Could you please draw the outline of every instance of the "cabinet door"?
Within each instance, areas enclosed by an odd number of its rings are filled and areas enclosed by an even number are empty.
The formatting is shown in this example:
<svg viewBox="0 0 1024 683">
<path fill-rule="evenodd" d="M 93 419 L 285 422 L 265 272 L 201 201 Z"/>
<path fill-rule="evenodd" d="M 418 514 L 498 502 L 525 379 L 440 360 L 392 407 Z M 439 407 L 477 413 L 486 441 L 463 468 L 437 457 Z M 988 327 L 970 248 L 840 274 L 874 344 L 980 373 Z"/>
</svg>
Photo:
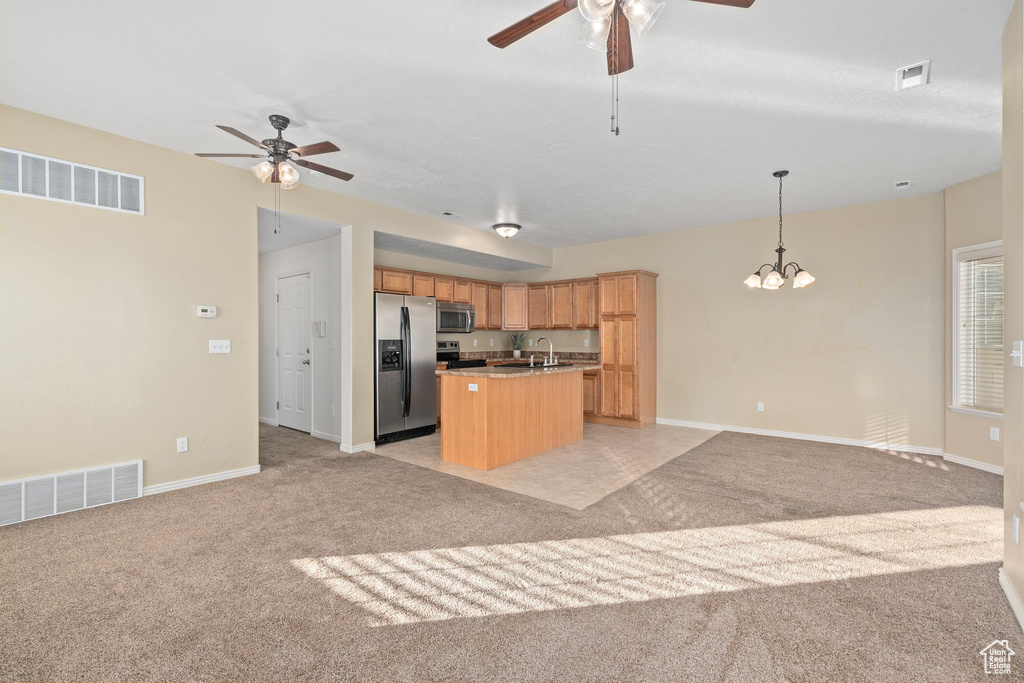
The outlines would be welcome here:
<svg viewBox="0 0 1024 683">
<path fill-rule="evenodd" d="M 596 329 L 598 325 L 598 280 L 594 278 L 577 280 L 573 284 L 573 316 L 575 329 Z"/>
<path fill-rule="evenodd" d="M 551 329 L 551 307 L 550 302 L 551 292 L 551 288 L 550 284 L 530 284 L 529 288 L 528 313 L 529 329 L 537 329 L 544 330 Z"/>
<path fill-rule="evenodd" d="M 618 358 L 617 331 L 618 324 L 617 318 L 609 317 L 603 317 L 600 322 L 599 345 L 599 353 L 601 369 L 598 374 L 598 415 L 617 417 L 618 412 L 616 404 L 618 376 L 617 370 Z"/>
<path fill-rule="evenodd" d="M 412 274 L 407 271 L 395 270 L 384 268 L 382 271 L 382 291 L 400 294 L 411 295 L 413 290 L 412 283 Z"/>
<path fill-rule="evenodd" d="M 617 276 L 616 288 L 617 292 L 617 314 L 637 314 L 637 299 L 638 295 L 637 280 L 637 276 L 634 272 L 633 274 L 626 274 Z"/>
<path fill-rule="evenodd" d="M 573 325 L 573 282 L 559 282 L 550 284 L 551 318 L 551 329 L 571 329 Z"/>
<path fill-rule="evenodd" d="M 584 415 L 596 415 L 598 408 L 598 378 L 596 372 L 585 372 L 583 376 L 583 409 Z"/>
<path fill-rule="evenodd" d="M 618 311 L 617 277 L 613 275 L 601 276 L 599 279 L 599 297 L 600 301 L 599 306 L 600 315 L 615 315 Z"/>
<path fill-rule="evenodd" d="M 636 381 L 637 377 L 638 329 L 636 317 L 623 317 L 616 320 L 617 373 L 618 377 L 616 383 L 618 394 L 616 398 L 617 417 L 636 419 L 637 415 L 637 404 Z"/>
<path fill-rule="evenodd" d="M 438 302 L 452 302 L 454 294 L 454 277 L 434 276 L 434 295 Z"/>
<path fill-rule="evenodd" d="M 453 301 L 460 303 L 472 303 L 471 286 L 471 282 L 467 280 L 456 279 L 454 282 Z"/>
<path fill-rule="evenodd" d="M 373 287 L 375 292 L 382 290 L 382 269 L 375 267 L 374 270 L 374 283 Z"/>
<path fill-rule="evenodd" d="M 507 284 L 502 286 L 502 319 L 502 328 L 508 330 L 528 330 L 528 287 L 524 284 Z"/>
<path fill-rule="evenodd" d="M 503 295 L 503 287 L 499 284 L 488 284 L 488 325 L 490 329 L 502 330 L 503 303 L 502 299 Z"/>
<path fill-rule="evenodd" d="M 589 282 L 590 297 L 589 298 L 590 309 L 589 316 L 590 324 L 588 325 L 589 329 L 598 329 L 600 316 L 599 309 L 599 282 L 597 278 L 593 278 Z"/>
<path fill-rule="evenodd" d="M 475 323 L 476 329 L 489 329 L 488 300 L 488 286 L 484 283 L 472 282 L 470 285 L 472 302 L 475 307 Z"/>
<path fill-rule="evenodd" d="M 417 273 L 413 275 L 413 296 L 434 296 L 435 292 L 435 283 L 433 275 Z"/>
</svg>

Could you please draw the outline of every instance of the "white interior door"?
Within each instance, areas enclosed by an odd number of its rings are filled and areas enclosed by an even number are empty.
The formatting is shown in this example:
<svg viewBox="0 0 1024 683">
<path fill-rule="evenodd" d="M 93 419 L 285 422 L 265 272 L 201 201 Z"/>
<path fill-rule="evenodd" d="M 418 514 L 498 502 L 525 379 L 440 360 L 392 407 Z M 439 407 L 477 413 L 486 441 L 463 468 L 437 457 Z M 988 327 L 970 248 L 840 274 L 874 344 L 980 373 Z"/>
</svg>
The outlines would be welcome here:
<svg viewBox="0 0 1024 683">
<path fill-rule="evenodd" d="M 278 389 L 279 405 L 278 420 L 280 425 L 305 432 L 311 432 L 311 417 L 310 294 L 310 278 L 309 273 L 278 279 Z"/>
</svg>

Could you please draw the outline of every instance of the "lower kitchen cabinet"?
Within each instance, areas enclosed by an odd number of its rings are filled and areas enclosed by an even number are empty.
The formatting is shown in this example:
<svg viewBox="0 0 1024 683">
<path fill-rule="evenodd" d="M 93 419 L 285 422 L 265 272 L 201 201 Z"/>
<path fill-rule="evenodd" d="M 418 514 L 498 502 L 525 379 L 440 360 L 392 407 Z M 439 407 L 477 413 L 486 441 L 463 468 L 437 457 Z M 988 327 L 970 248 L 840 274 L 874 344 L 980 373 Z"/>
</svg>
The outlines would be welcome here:
<svg viewBox="0 0 1024 683">
<path fill-rule="evenodd" d="M 598 414 L 599 398 L 599 383 L 597 371 L 585 371 L 583 375 L 583 411 L 585 416 L 591 416 Z"/>
</svg>

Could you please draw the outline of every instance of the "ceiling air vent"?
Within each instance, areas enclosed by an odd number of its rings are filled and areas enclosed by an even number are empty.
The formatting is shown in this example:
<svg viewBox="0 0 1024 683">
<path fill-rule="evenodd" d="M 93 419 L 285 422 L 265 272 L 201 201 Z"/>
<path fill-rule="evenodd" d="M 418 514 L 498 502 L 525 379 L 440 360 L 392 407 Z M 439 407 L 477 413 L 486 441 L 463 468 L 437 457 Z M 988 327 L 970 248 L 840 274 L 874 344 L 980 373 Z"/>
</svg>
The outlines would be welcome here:
<svg viewBox="0 0 1024 683">
<path fill-rule="evenodd" d="M 901 190 L 905 189 L 910 188 L 912 184 L 910 180 L 905 180 L 901 181 L 894 182 L 894 190 Z"/>
<path fill-rule="evenodd" d="M 439 214 L 446 217 L 450 217 L 461 218 L 464 217 L 462 215 L 452 211 L 446 211 L 448 210 L 440 212 L 442 213 Z"/>
<path fill-rule="evenodd" d="M 144 181 L 142 177 L 8 149 L 0 148 L 0 192 L 29 196 L 56 201 L 96 207 L 142 215 L 144 211 Z"/>
<path fill-rule="evenodd" d="M 896 70 L 896 91 L 898 92 L 913 87 L 925 85 L 929 83 L 930 68 L 930 60 Z"/>
</svg>

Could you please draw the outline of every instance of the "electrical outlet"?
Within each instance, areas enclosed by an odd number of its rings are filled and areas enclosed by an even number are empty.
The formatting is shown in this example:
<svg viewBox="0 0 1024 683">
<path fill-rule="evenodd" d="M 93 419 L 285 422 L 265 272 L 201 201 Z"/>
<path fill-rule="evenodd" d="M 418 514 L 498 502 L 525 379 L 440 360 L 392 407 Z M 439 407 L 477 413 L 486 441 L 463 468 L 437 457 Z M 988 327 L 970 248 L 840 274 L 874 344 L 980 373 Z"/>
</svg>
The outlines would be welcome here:
<svg viewBox="0 0 1024 683">
<path fill-rule="evenodd" d="M 231 351 L 231 344 L 230 340 L 209 340 L 209 354 L 229 354 Z"/>
<path fill-rule="evenodd" d="M 990 427 L 989 436 L 990 440 L 996 441 L 1000 441 L 1000 429 L 997 427 Z"/>
<path fill-rule="evenodd" d="M 1012 531 L 1015 544 L 1019 544 L 1020 540 L 1019 538 L 1020 528 L 1020 518 L 1015 512 L 1012 516 Z"/>
<path fill-rule="evenodd" d="M 188 441 L 187 437 L 181 437 L 176 440 L 177 446 L 177 452 L 180 453 L 188 451 Z"/>
<path fill-rule="evenodd" d="M 529 338 L 528 341 L 528 346 L 531 346 L 531 348 L 534 344 L 534 340 L 531 338 Z"/>
<path fill-rule="evenodd" d="M 490 339 L 489 341 L 491 342 L 489 344 L 492 348 L 494 345 L 494 339 Z"/>
<path fill-rule="evenodd" d="M 476 339 L 473 340 L 473 345 L 474 347 L 478 346 L 478 340 Z"/>
<path fill-rule="evenodd" d="M 584 338 L 584 346 L 587 347 L 589 346 L 589 338 Z"/>
<path fill-rule="evenodd" d="M 764 403 L 762 402 L 757 402 L 757 411 L 760 412 L 764 412 Z"/>
<path fill-rule="evenodd" d="M 477 392 L 478 390 L 478 384 L 474 383 L 469 383 L 468 386 L 468 391 L 473 392 Z"/>
<path fill-rule="evenodd" d="M 331 406 L 331 413 L 332 417 L 336 417 L 336 406 Z"/>
</svg>

